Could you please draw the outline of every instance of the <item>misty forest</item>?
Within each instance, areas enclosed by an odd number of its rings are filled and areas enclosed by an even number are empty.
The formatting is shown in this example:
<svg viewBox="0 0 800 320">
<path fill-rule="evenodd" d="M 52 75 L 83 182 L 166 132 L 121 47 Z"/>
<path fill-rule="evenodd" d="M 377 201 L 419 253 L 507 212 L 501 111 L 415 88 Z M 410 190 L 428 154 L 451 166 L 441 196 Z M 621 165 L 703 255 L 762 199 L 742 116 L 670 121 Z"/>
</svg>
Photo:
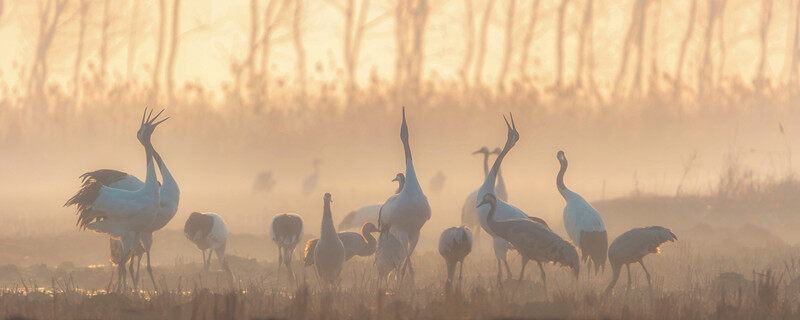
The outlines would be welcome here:
<svg viewBox="0 0 800 320">
<path fill-rule="evenodd" d="M 53 0 L 0 0 L 0 318 L 39 319 L 486 319 L 502 318 L 593 319 L 800 319 L 800 181 L 792 157 L 800 147 L 800 0 Z"/>
</svg>

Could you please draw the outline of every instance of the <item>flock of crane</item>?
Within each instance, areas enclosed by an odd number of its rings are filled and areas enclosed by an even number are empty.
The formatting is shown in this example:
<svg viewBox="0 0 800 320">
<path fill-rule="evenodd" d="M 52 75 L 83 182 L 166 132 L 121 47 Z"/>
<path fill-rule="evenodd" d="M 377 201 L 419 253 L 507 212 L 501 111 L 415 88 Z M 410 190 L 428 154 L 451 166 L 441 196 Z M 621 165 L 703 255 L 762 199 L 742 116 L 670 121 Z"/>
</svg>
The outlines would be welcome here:
<svg viewBox="0 0 800 320">
<path fill-rule="evenodd" d="M 485 146 L 472 154 L 483 154 L 485 180 L 482 185 L 468 196 L 462 208 L 462 225 L 444 230 L 439 239 L 438 251 L 446 261 L 447 272 L 446 289 L 453 288 L 456 266 L 460 285 L 464 260 L 470 253 L 481 229 L 491 236 L 497 264 L 497 279 L 501 284 L 504 268 L 508 279 L 512 277 L 506 254 L 510 248 L 520 253 L 522 264 L 519 277 L 521 282 L 528 262 L 535 261 L 540 269 L 542 284 L 546 292 L 546 277 L 543 264 L 554 263 L 571 269 L 576 278 L 579 274 L 581 262 L 594 266 L 595 273 L 604 268 L 607 259 L 613 270 L 613 278 L 605 290 L 606 294 L 611 292 L 618 279 L 623 265 L 627 267 L 629 289 L 631 284 L 630 264 L 639 263 L 644 271 L 651 289 L 650 275 L 642 260 L 648 253 L 657 253 L 661 244 L 678 239 L 669 229 L 658 226 L 635 228 L 620 235 L 609 246 L 603 217 L 584 198 L 566 187 L 564 177 L 568 164 L 565 153 L 560 151 L 555 155 L 560 164 L 555 186 L 566 202 L 562 218 L 570 242 L 555 233 L 543 219 L 529 216 L 522 210 L 510 204 L 500 168 L 503 160 L 520 138 L 512 115 L 506 120 L 507 138 L 504 146 L 491 152 Z M 151 143 L 151 137 L 156 127 L 170 118 L 158 119 L 163 110 L 154 116 L 145 108 L 137 135 L 138 142 L 145 148 L 147 170 L 144 182 L 134 176 L 116 170 L 104 169 L 86 173 L 80 176 L 82 184 L 77 193 L 66 202 L 65 206 L 76 205 L 79 227 L 110 236 L 111 262 L 117 265 L 117 289 L 126 289 L 128 271 L 135 291 L 139 282 L 139 270 L 143 256 L 147 256 L 146 267 L 154 288 L 157 288 L 150 263 L 150 251 L 153 241 L 152 233 L 161 229 L 176 215 L 181 191 L 162 158 Z M 400 134 L 405 156 L 405 173 L 398 173 L 393 181 L 399 182 L 398 190 L 383 203 L 364 207 L 348 214 L 339 225 L 340 230 L 361 226 L 361 232 L 337 232 L 331 212 L 332 196 L 325 192 L 323 199 L 323 213 L 319 238 L 310 240 L 305 244 L 303 263 L 313 267 L 324 286 L 337 287 L 346 261 L 356 256 L 374 256 L 379 282 L 387 285 L 391 277 L 398 281 L 408 275 L 413 282 L 414 270 L 411 258 L 419 240 L 421 227 L 431 218 L 431 208 L 415 173 L 404 107 Z M 227 229 L 222 218 L 214 213 L 193 212 L 185 223 L 184 234 L 202 251 L 204 270 L 210 270 L 212 254 L 216 255 L 230 281 L 235 279 L 225 257 Z M 302 216 L 292 213 L 282 213 L 274 216 L 269 229 L 270 237 L 278 247 L 278 275 L 283 266 L 291 279 L 296 279 L 292 266 L 292 256 L 304 233 Z M 488 165 L 491 154 L 497 155 L 490 170 Z M 157 179 L 155 164 L 160 170 L 161 182 Z"/>
</svg>

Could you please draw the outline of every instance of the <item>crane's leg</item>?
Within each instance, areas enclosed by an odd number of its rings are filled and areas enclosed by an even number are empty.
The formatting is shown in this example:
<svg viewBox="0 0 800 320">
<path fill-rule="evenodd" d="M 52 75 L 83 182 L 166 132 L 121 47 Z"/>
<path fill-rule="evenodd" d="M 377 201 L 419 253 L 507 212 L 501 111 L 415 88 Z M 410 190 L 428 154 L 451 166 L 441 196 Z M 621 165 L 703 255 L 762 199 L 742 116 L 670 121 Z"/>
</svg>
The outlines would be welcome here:
<svg viewBox="0 0 800 320">
<path fill-rule="evenodd" d="M 613 277 L 611 281 L 605 290 L 604 294 L 606 295 L 610 294 L 619 277 L 621 269 L 621 265 L 617 266 L 612 266 L 613 268 Z"/>
<path fill-rule="evenodd" d="M 502 286 L 502 270 L 501 259 L 498 258 L 497 261 L 497 270 L 498 268 L 497 278 L 498 284 Z"/>
<path fill-rule="evenodd" d="M 507 275 L 507 279 L 512 279 L 512 277 L 509 265 L 506 258 L 503 260 L 505 266 Z"/>
<path fill-rule="evenodd" d="M 134 293 L 138 293 L 138 285 L 136 277 L 135 279 L 134 268 L 134 257 L 132 256 L 129 263 L 129 270 L 132 283 L 133 287 Z"/>
<path fill-rule="evenodd" d="M 451 292 L 453 279 L 454 277 L 455 269 L 457 262 L 458 261 L 453 261 L 447 258 L 446 262 L 447 274 L 447 278 L 445 286 L 445 292 L 447 293 Z"/>
<path fill-rule="evenodd" d="M 542 263 L 537 261 L 537 263 L 540 269 L 543 287 L 544 288 L 545 296 L 547 293 L 546 276 Z"/>
<path fill-rule="evenodd" d="M 107 286 L 107 292 L 110 292 L 112 287 L 114 276 L 114 269 L 112 266 L 110 274 L 111 273 L 110 279 Z"/>
<path fill-rule="evenodd" d="M 462 281 L 463 264 L 463 260 L 459 262 L 459 276 L 458 285 L 460 289 Z"/>
<path fill-rule="evenodd" d="M 136 272 L 136 280 L 138 286 L 138 284 L 139 277 L 140 271 L 141 261 L 143 257 L 144 256 L 139 256 L 137 261 Z M 144 252 L 143 255 L 145 254 L 149 254 L 148 252 Z"/>
<path fill-rule="evenodd" d="M 234 281 L 234 276 L 227 262 L 227 260 L 225 256 L 225 252 L 226 244 L 223 243 L 221 246 L 216 249 L 215 249 L 218 260 L 222 267 L 228 277 L 229 280 L 232 284 Z"/>
<path fill-rule="evenodd" d="M 153 290 L 156 291 L 157 291 L 157 286 L 155 281 L 154 278 L 151 266 L 150 256 L 150 252 L 149 251 L 145 254 L 147 254 L 147 258 L 146 265 L 147 270 L 153 285 Z"/>
<path fill-rule="evenodd" d="M 209 249 L 209 253 L 208 254 L 206 263 L 204 264 L 205 268 L 205 271 L 210 271 L 211 261 L 214 251 L 216 251 L 216 249 Z"/>
<path fill-rule="evenodd" d="M 528 262 L 528 259 L 524 257 L 522 259 L 522 265 L 520 273 L 519 280 L 517 281 L 521 282 L 523 280 L 525 268 Z"/>
<path fill-rule="evenodd" d="M 120 263 L 118 266 L 118 289 L 120 292 L 124 290 L 127 279 L 125 265 L 125 263 Z"/>
<path fill-rule="evenodd" d="M 278 266 L 277 275 L 279 281 L 281 266 L 283 263 L 283 250 L 282 246 L 279 245 L 278 248 Z"/>
<path fill-rule="evenodd" d="M 626 292 L 630 290 L 631 286 L 631 280 L 630 267 L 630 263 L 626 264 L 628 279 L 627 287 Z"/>
<path fill-rule="evenodd" d="M 292 267 L 292 260 L 293 254 L 295 247 L 290 247 L 292 248 L 287 248 L 288 254 L 286 258 L 286 262 L 285 263 L 289 272 L 289 274 L 292 280 L 296 283 L 297 279 Z"/>
<path fill-rule="evenodd" d="M 205 270 L 206 258 L 206 250 L 204 249 L 201 250 L 202 254 L 202 260 L 201 260 L 203 263 L 203 270 Z"/>
<path fill-rule="evenodd" d="M 646 275 L 646 277 L 648 282 L 649 292 L 652 299 L 652 289 L 651 278 L 649 273 L 642 261 L 641 259 L 639 262 Z"/>
<path fill-rule="evenodd" d="M 498 260 L 498 281 L 501 281 L 502 277 L 502 268 L 501 261 L 505 263 L 507 274 L 507 278 L 511 279 L 510 269 L 508 265 L 507 260 L 508 243 L 504 239 L 497 237 L 493 237 L 493 247 L 495 255 Z"/>
</svg>

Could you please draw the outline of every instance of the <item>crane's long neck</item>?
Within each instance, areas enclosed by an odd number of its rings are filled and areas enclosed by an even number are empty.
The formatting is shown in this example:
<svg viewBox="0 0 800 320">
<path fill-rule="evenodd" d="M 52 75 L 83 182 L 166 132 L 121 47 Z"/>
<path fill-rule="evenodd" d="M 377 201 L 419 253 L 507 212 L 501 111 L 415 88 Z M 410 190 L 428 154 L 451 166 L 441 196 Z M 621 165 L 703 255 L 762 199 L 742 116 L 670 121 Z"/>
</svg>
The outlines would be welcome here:
<svg viewBox="0 0 800 320">
<path fill-rule="evenodd" d="M 162 178 L 162 189 L 169 190 L 168 194 L 163 194 L 162 197 L 168 196 L 171 199 L 161 199 L 164 200 L 177 202 L 179 199 L 179 189 L 176 182 L 167 167 L 160 155 L 157 151 L 153 150 L 153 156 L 159 168 L 160 173 Z"/>
<path fill-rule="evenodd" d="M 402 178 L 398 179 L 398 188 L 395 193 L 399 193 L 403 190 L 405 183 L 405 179 L 404 177 L 400 177 Z"/>
<path fill-rule="evenodd" d="M 488 153 L 484 153 L 483 163 L 484 173 L 484 178 L 488 175 L 489 171 L 488 163 L 489 155 Z"/>
<path fill-rule="evenodd" d="M 336 237 L 336 231 L 333 223 L 331 210 L 330 201 L 325 201 L 324 205 L 323 216 L 321 226 L 321 239 L 323 238 Z"/>
<path fill-rule="evenodd" d="M 145 185 L 143 189 L 150 190 L 158 188 L 158 182 L 156 174 L 155 169 L 153 158 L 155 151 L 152 145 L 148 142 L 145 146 L 146 154 L 146 159 L 147 165 L 146 174 Z"/>
<path fill-rule="evenodd" d="M 506 144 L 503 149 L 497 157 L 491 169 L 485 179 L 484 183 L 481 188 L 481 194 L 485 194 L 494 191 L 496 181 L 500 168 L 502 162 L 507 153 L 509 152 L 512 147 L 512 141 L 508 140 Z"/>
<path fill-rule="evenodd" d="M 374 253 L 374 249 L 376 246 L 377 242 L 371 232 L 367 229 L 367 225 L 365 225 L 362 229 L 362 235 L 367 242 L 367 249 L 372 249 Z"/>
<path fill-rule="evenodd" d="M 498 169 L 497 181 L 496 186 L 497 192 L 502 194 L 504 197 L 506 194 L 506 188 L 501 169 Z"/>
<path fill-rule="evenodd" d="M 405 173 L 405 180 L 404 185 L 401 189 L 401 191 L 409 190 L 410 191 L 417 191 L 422 192 L 414 169 L 413 161 L 411 155 L 410 147 L 407 141 L 404 141 L 406 166 Z"/>
<path fill-rule="evenodd" d="M 560 163 L 560 169 L 557 175 L 556 184 L 557 184 L 557 188 L 560 194 L 566 199 L 567 193 L 570 192 L 567 188 L 564 183 L 564 175 L 567 169 L 568 165 L 567 161 L 565 160 L 561 160 Z"/>
<path fill-rule="evenodd" d="M 502 229 L 499 222 L 495 221 L 495 214 L 497 210 L 497 202 L 495 201 L 490 203 L 490 209 L 487 215 L 487 225 L 492 232 L 500 237 L 505 238 L 505 233 L 499 233 Z"/>
</svg>

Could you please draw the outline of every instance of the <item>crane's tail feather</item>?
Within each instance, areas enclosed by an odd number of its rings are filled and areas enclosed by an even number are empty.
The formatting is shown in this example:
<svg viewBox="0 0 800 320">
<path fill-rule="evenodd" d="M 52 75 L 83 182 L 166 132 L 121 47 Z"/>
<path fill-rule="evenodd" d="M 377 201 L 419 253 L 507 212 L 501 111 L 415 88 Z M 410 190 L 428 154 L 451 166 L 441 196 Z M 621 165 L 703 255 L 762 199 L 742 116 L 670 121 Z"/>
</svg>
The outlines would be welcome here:
<svg viewBox="0 0 800 320">
<path fill-rule="evenodd" d="M 314 251 L 318 241 L 318 239 L 311 239 L 306 242 L 306 244 L 304 248 L 304 263 L 306 266 L 310 266 L 314 264 Z"/>
<path fill-rule="evenodd" d="M 102 212 L 91 209 L 94 202 L 98 197 L 103 185 L 97 180 L 90 177 L 82 186 L 75 195 L 74 195 L 65 202 L 64 206 L 67 207 L 74 205 L 77 207 L 76 215 L 78 215 L 78 219 L 76 225 L 84 229 L 91 223 L 102 218 L 103 216 Z"/>
</svg>

